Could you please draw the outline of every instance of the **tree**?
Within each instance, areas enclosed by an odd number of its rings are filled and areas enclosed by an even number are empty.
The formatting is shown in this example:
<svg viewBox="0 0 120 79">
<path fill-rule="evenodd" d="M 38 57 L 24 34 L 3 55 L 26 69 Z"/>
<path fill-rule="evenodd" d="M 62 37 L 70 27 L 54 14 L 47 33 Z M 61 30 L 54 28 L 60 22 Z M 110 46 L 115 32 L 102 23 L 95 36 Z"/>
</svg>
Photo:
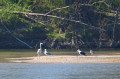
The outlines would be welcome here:
<svg viewBox="0 0 120 79">
<path fill-rule="evenodd" d="M 119 6 L 119 0 L 69 0 L 69 3 L 68 0 L 2 0 L 2 3 L 0 3 L 0 12 L 2 19 L 1 27 L 3 24 L 10 30 L 11 34 L 21 39 L 29 44 L 34 45 L 40 41 L 42 42 L 47 39 L 50 43 L 52 47 L 55 41 L 59 41 L 57 43 L 59 46 L 64 45 L 65 41 L 67 43 L 76 48 L 80 46 L 86 47 L 90 47 L 91 42 L 98 42 L 97 47 L 100 41 L 102 36 L 103 36 L 108 40 L 115 40 L 120 41 L 118 40 L 120 39 L 116 38 L 118 34 L 116 33 L 119 33 L 116 27 L 118 24 L 117 17 L 115 22 L 113 22 L 115 17 L 115 11 L 116 11 Z M 113 36 L 108 34 L 112 32 L 113 32 Z M 36 35 L 31 35 L 34 33 Z M 114 29 L 113 26 L 112 26 L 114 23 Z M 117 14 L 116 16 L 118 16 L 118 12 Z M 102 34 L 104 31 L 104 35 Z M 91 45 L 94 46 L 95 48 L 95 45 Z M 3 29 L 3 28 L 4 27 L 0 28 Z"/>
</svg>

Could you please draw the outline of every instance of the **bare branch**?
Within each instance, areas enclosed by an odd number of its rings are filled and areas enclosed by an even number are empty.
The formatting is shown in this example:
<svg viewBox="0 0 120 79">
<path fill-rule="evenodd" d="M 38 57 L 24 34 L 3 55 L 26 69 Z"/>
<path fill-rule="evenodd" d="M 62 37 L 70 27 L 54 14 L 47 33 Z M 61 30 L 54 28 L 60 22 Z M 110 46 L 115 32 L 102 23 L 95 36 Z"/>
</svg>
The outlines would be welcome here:
<svg viewBox="0 0 120 79">
<path fill-rule="evenodd" d="M 55 18 L 63 20 L 70 21 L 83 24 L 83 25 L 87 25 L 86 24 L 80 21 L 72 20 L 60 17 L 56 16 L 43 14 L 39 13 L 33 13 L 21 12 L 12 12 L 15 14 L 23 14 L 27 15 L 40 16 L 44 16 L 48 17 Z"/>
<path fill-rule="evenodd" d="M 25 14 L 26 17 L 34 21 L 35 22 L 36 22 L 45 26 L 45 24 L 34 19 Z"/>
<path fill-rule="evenodd" d="M 66 7 L 58 8 L 54 9 L 50 11 L 47 13 L 45 14 L 47 15 L 57 10 L 66 9 L 64 8 L 69 8 L 71 6 L 64 6 Z"/>
<path fill-rule="evenodd" d="M 57 8 L 50 11 L 45 14 L 47 15 L 55 11 L 65 9 L 71 7 L 72 5 L 68 6 L 66 6 L 61 8 Z M 84 5 L 87 6 L 91 6 L 88 4 L 81 4 L 79 5 L 84 6 Z"/>
<path fill-rule="evenodd" d="M 94 29 L 101 29 L 101 28 L 89 25 L 83 22 L 75 20 L 73 20 L 61 17 L 50 15 L 43 14 L 39 13 L 33 13 L 21 12 L 13 12 L 11 13 L 18 14 L 23 14 L 28 15 L 39 16 L 43 16 L 48 17 L 55 18 L 68 21 L 82 24 L 82 25 L 89 26 Z"/>
<path fill-rule="evenodd" d="M 98 3 L 103 3 L 108 7 L 112 7 L 104 1 L 97 1 L 99 2 L 95 2 L 90 5 L 92 6 Z"/>
<path fill-rule="evenodd" d="M 2 21 L 2 20 L 1 18 L 1 23 L 7 31 L 8 33 L 12 35 L 15 39 L 24 44 L 30 48 L 34 48 L 32 47 L 25 42 L 21 40 L 12 34 L 12 32 L 6 27 Z"/>
</svg>

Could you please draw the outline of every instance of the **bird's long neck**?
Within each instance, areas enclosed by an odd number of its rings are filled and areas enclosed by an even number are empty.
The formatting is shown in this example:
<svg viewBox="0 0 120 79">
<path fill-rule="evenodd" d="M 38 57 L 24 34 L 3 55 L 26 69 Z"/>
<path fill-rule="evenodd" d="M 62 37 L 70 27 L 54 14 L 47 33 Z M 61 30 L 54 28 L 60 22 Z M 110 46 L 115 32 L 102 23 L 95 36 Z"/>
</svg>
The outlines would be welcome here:
<svg viewBox="0 0 120 79">
<path fill-rule="evenodd" d="M 41 43 L 40 45 L 40 49 L 42 49 Z"/>
</svg>

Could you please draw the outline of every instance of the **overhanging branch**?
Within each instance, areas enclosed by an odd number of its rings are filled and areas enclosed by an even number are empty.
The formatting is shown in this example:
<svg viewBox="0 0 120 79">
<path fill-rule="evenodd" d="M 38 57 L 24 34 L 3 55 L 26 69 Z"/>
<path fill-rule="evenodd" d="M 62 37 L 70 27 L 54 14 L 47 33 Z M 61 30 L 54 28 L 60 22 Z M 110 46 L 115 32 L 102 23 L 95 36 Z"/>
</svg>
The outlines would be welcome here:
<svg viewBox="0 0 120 79">
<path fill-rule="evenodd" d="M 24 16 L 34 21 L 35 22 L 45 26 L 45 24 L 41 22 L 37 21 L 37 20 L 32 18 L 27 15 Z"/>
<path fill-rule="evenodd" d="M 101 28 L 89 25 L 83 22 L 75 20 L 73 20 L 61 17 L 50 15 L 43 14 L 39 13 L 34 13 L 22 12 L 13 12 L 11 13 L 18 14 L 30 15 L 35 16 L 41 16 L 48 17 L 55 18 L 63 20 L 72 22 L 79 23 L 85 26 L 89 26 L 94 29 L 101 29 Z"/>
</svg>

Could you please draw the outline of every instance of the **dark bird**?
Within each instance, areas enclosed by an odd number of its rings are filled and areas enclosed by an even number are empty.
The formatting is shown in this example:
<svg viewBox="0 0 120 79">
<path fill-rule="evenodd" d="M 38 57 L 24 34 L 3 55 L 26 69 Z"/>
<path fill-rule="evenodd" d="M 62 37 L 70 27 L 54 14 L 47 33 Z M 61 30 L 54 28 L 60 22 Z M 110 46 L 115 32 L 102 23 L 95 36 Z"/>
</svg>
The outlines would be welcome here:
<svg viewBox="0 0 120 79">
<path fill-rule="evenodd" d="M 81 55 L 87 56 L 87 54 L 79 49 L 76 51 Z"/>
</svg>

